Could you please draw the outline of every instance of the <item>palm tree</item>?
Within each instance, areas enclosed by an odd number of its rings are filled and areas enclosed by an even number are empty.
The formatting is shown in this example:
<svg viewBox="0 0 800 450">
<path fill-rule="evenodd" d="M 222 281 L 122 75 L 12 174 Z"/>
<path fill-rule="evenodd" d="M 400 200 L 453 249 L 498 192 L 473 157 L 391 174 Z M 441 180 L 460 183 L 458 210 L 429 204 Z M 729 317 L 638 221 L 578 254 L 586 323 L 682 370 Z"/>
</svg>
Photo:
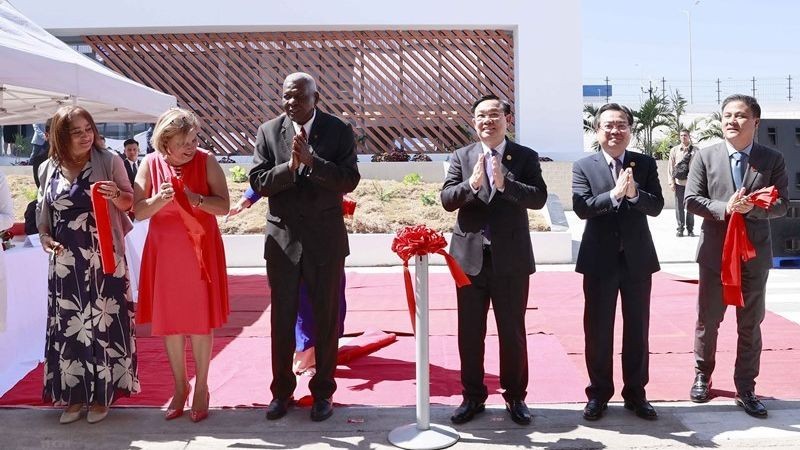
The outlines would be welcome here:
<svg viewBox="0 0 800 450">
<path fill-rule="evenodd" d="M 633 132 L 637 139 L 641 143 L 644 154 L 652 155 L 656 145 L 653 138 L 654 131 L 661 127 L 669 127 L 671 123 L 670 120 L 670 108 L 666 97 L 662 95 L 654 95 L 644 102 L 638 110 L 632 111 L 635 119 Z"/>
<path fill-rule="evenodd" d="M 584 134 L 586 134 L 594 136 L 596 132 L 594 125 L 594 119 L 596 115 L 599 108 L 594 106 L 593 104 L 585 104 L 583 110 L 583 126 Z M 596 151 L 600 151 L 600 146 L 596 139 L 591 143 L 591 148 Z"/>
<path fill-rule="evenodd" d="M 699 142 L 701 142 L 716 138 L 722 139 L 723 135 L 721 123 L 721 116 L 720 112 L 714 112 L 708 117 L 699 121 L 703 126 L 698 135 Z"/>
</svg>

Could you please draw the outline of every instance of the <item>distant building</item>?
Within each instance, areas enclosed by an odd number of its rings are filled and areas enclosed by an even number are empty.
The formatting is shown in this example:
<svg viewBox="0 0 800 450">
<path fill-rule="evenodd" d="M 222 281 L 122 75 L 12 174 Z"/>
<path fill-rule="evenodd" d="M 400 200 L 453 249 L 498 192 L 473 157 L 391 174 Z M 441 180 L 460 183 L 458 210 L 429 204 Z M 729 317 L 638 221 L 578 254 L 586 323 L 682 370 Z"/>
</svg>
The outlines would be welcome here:
<svg viewBox="0 0 800 450">
<path fill-rule="evenodd" d="M 194 110 L 202 121 L 201 145 L 219 154 L 251 154 L 258 124 L 280 113 L 281 82 L 287 74 L 301 69 L 318 78 L 322 108 L 352 123 L 360 153 L 390 151 L 400 143 L 410 151 L 446 152 L 475 140 L 470 111 L 471 100 L 491 92 L 510 99 L 515 116 L 512 126 L 515 139 L 556 160 L 571 160 L 581 155 L 581 97 L 580 2 L 576 0 L 543 3 L 514 0 L 443 2 L 415 0 L 386 4 L 362 0 L 341 3 L 313 0 L 285 11 L 251 0 L 202 1 L 190 6 L 185 2 L 121 2 L 110 9 L 106 0 L 85 0 L 79 8 L 65 9 L 59 0 L 14 0 L 15 7 L 45 29 L 131 79 L 176 96 L 179 106 Z"/>
<path fill-rule="evenodd" d="M 786 119 L 774 119 L 762 118 L 758 127 L 757 140 L 758 142 L 781 151 L 784 156 L 786 163 L 787 171 L 789 178 L 789 197 L 794 200 L 800 200 L 800 118 Z"/>
</svg>

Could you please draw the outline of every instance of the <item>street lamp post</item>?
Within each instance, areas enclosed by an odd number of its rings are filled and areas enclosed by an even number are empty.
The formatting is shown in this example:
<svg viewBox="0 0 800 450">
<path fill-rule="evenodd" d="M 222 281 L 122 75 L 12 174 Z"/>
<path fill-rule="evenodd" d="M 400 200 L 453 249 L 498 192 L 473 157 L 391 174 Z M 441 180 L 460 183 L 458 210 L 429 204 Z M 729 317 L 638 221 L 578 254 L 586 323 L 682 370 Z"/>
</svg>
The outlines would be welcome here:
<svg viewBox="0 0 800 450">
<path fill-rule="evenodd" d="M 689 100 L 690 104 L 693 104 L 693 80 L 692 57 L 692 44 L 691 21 L 691 12 L 687 10 L 682 11 L 687 15 L 688 27 L 688 47 L 689 65 L 689 69 L 690 93 Z"/>
<path fill-rule="evenodd" d="M 687 18 L 688 26 L 688 45 L 689 67 L 690 94 L 689 101 L 690 104 L 693 104 L 693 79 L 692 56 L 692 37 L 691 14 L 691 6 L 689 10 L 683 10 L 682 12 L 686 14 Z M 692 7 L 697 6 L 700 2 L 700 0 L 693 1 Z"/>
</svg>

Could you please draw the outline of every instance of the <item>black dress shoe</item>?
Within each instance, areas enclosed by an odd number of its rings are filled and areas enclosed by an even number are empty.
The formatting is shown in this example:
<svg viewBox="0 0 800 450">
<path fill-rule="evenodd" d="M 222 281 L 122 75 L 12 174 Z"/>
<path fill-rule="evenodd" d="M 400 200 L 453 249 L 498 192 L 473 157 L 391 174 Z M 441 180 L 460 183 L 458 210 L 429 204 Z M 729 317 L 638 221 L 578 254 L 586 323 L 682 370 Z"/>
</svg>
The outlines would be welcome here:
<svg viewBox="0 0 800 450">
<path fill-rule="evenodd" d="M 326 399 L 314 400 L 311 410 L 310 417 L 312 421 L 318 422 L 323 421 L 327 419 L 332 416 L 333 412 L 333 407 L 332 400 L 330 398 Z"/>
<path fill-rule="evenodd" d="M 267 420 L 276 420 L 281 418 L 286 415 L 292 399 L 291 397 L 287 399 L 273 399 L 270 403 L 267 408 L 266 416 Z"/>
<path fill-rule="evenodd" d="M 455 424 L 462 424 L 471 421 L 475 415 L 485 410 L 485 403 L 472 400 L 464 400 L 458 408 L 456 409 L 451 417 L 451 422 Z"/>
<path fill-rule="evenodd" d="M 506 402 L 506 409 L 509 413 L 511 417 L 514 422 L 520 425 L 530 425 L 532 418 L 529 409 L 523 400 L 514 400 Z"/>
<path fill-rule="evenodd" d="M 583 417 L 585 420 L 594 421 L 600 419 L 607 408 L 607 402 L 602 402 L 597 399 L 590 399 L 587 403 L 583 411 Z"/>
<path fill-rule="evenodd" d="M 688 235 L 689 237 L 693 237 L 697 236 L 692 232 L 694 231 L 688 231 Z"/>
<path fill-rule="evenodd" d="M 676 237 L 682 237 L 684 236 L 683 231 L 679 231 L 676 233 Z"/>
<path fill-rule="evenodd" d="M 643 400 L 639 402 L 625 401 L 624 406 L 627 409 L 632 411 L 639 417 L 643 419 L 650 420 L 655 420 L 658 416 L 656 411 L 650 403 L 646 400 Z"/>
<path fill-rule="evenodd" d="M 754 417 L 761 418 L 767 418 L 768 412 L 763 403 L 758 398 L 752 390 L 744 393 L 736 393 L 735 400 L 736 404 L 744 409 L 746 413 Z"/>
<path fill-rule="evenodd" d="M 692 402 L 699 403 L 704 403 L 710 400 L 711 379 L 702 373 L 697 373 L 694 382 L 691 388 L 690 393 L 690 398 Z"/>
</svg>

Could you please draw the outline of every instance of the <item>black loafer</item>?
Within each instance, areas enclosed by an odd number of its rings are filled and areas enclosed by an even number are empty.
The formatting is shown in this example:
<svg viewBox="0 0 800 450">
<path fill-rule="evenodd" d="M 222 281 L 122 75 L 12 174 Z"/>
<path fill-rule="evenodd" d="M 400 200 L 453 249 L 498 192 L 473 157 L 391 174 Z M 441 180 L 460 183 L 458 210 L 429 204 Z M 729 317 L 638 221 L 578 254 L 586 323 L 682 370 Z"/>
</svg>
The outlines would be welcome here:
<svg viewBox="0 0 800 450">
<path fill-rule="evenodd" d="M 646 400 L 643 400 L 639 402 L 625 401 L 624 406 L 627 409 L 632 411 L 639 417 L 643 419 L 650 420 L 655 420 L 658 416 L 656 411 L 650 403 Z"/>
<path fill-rule="evenodd" d="M 476 414 L 483 412 L 485 409 L 485 403 L 472 400 L 464 400 L 458 408 L 456 409 L 451 417 L 451 422 L 455 424 L 461 424 L 466 423 L 472 420 Z"/>
<path fill-rule="evenodd" d="M 333 412 L 333 407 L 332 400 L 330 398 L 326 399 L 314 400 L 311 410 L 310 417 L 312 421 L 318 422 L 323 421 L 327 419 L 332 416 Z"/>
<path fill-rule="evenodd" d="M 270 403 L 267 408 L 266 416 L 267 420 L 276 420 L 281 418 L 286 415 L 292 399 L 291 397 L 287 399 L 273 399 Z"/>
<path fill-rule="evenodd" d="M 594 421 L 600 419 L 607 408 L 607 402 L 602 402 L 597 399 L 590 399 L 587 403 L 583 411 L 583 417 L 585 420 Z"/>
<path fill-rule="evenodd" d="M 692 402 L 699 403 L 704 403 L 710 400 L 711 379 L 702 373 L 698 373 L 695 378 L 694 383 L 691 388 L 690 393 L 690 398 Z"/>
<path fill-rule="evenodd" d="M 767 418 L 768 412 L 765 406 L 752 391 L 749 391 L 744 393 L 737 393 L 735 397 L 735 401 L 737 405 L 742 407 L 748 415 L 759 418 Z"/>
<path fill-rule="evenodd" d="M 506 403 L 506 409 L 509 413 L 511 417 L 514 422 L 520 425 L 530 425 L 532 418 L 529 409 L 523 400 L 513 400 Z"/>
</svg>

